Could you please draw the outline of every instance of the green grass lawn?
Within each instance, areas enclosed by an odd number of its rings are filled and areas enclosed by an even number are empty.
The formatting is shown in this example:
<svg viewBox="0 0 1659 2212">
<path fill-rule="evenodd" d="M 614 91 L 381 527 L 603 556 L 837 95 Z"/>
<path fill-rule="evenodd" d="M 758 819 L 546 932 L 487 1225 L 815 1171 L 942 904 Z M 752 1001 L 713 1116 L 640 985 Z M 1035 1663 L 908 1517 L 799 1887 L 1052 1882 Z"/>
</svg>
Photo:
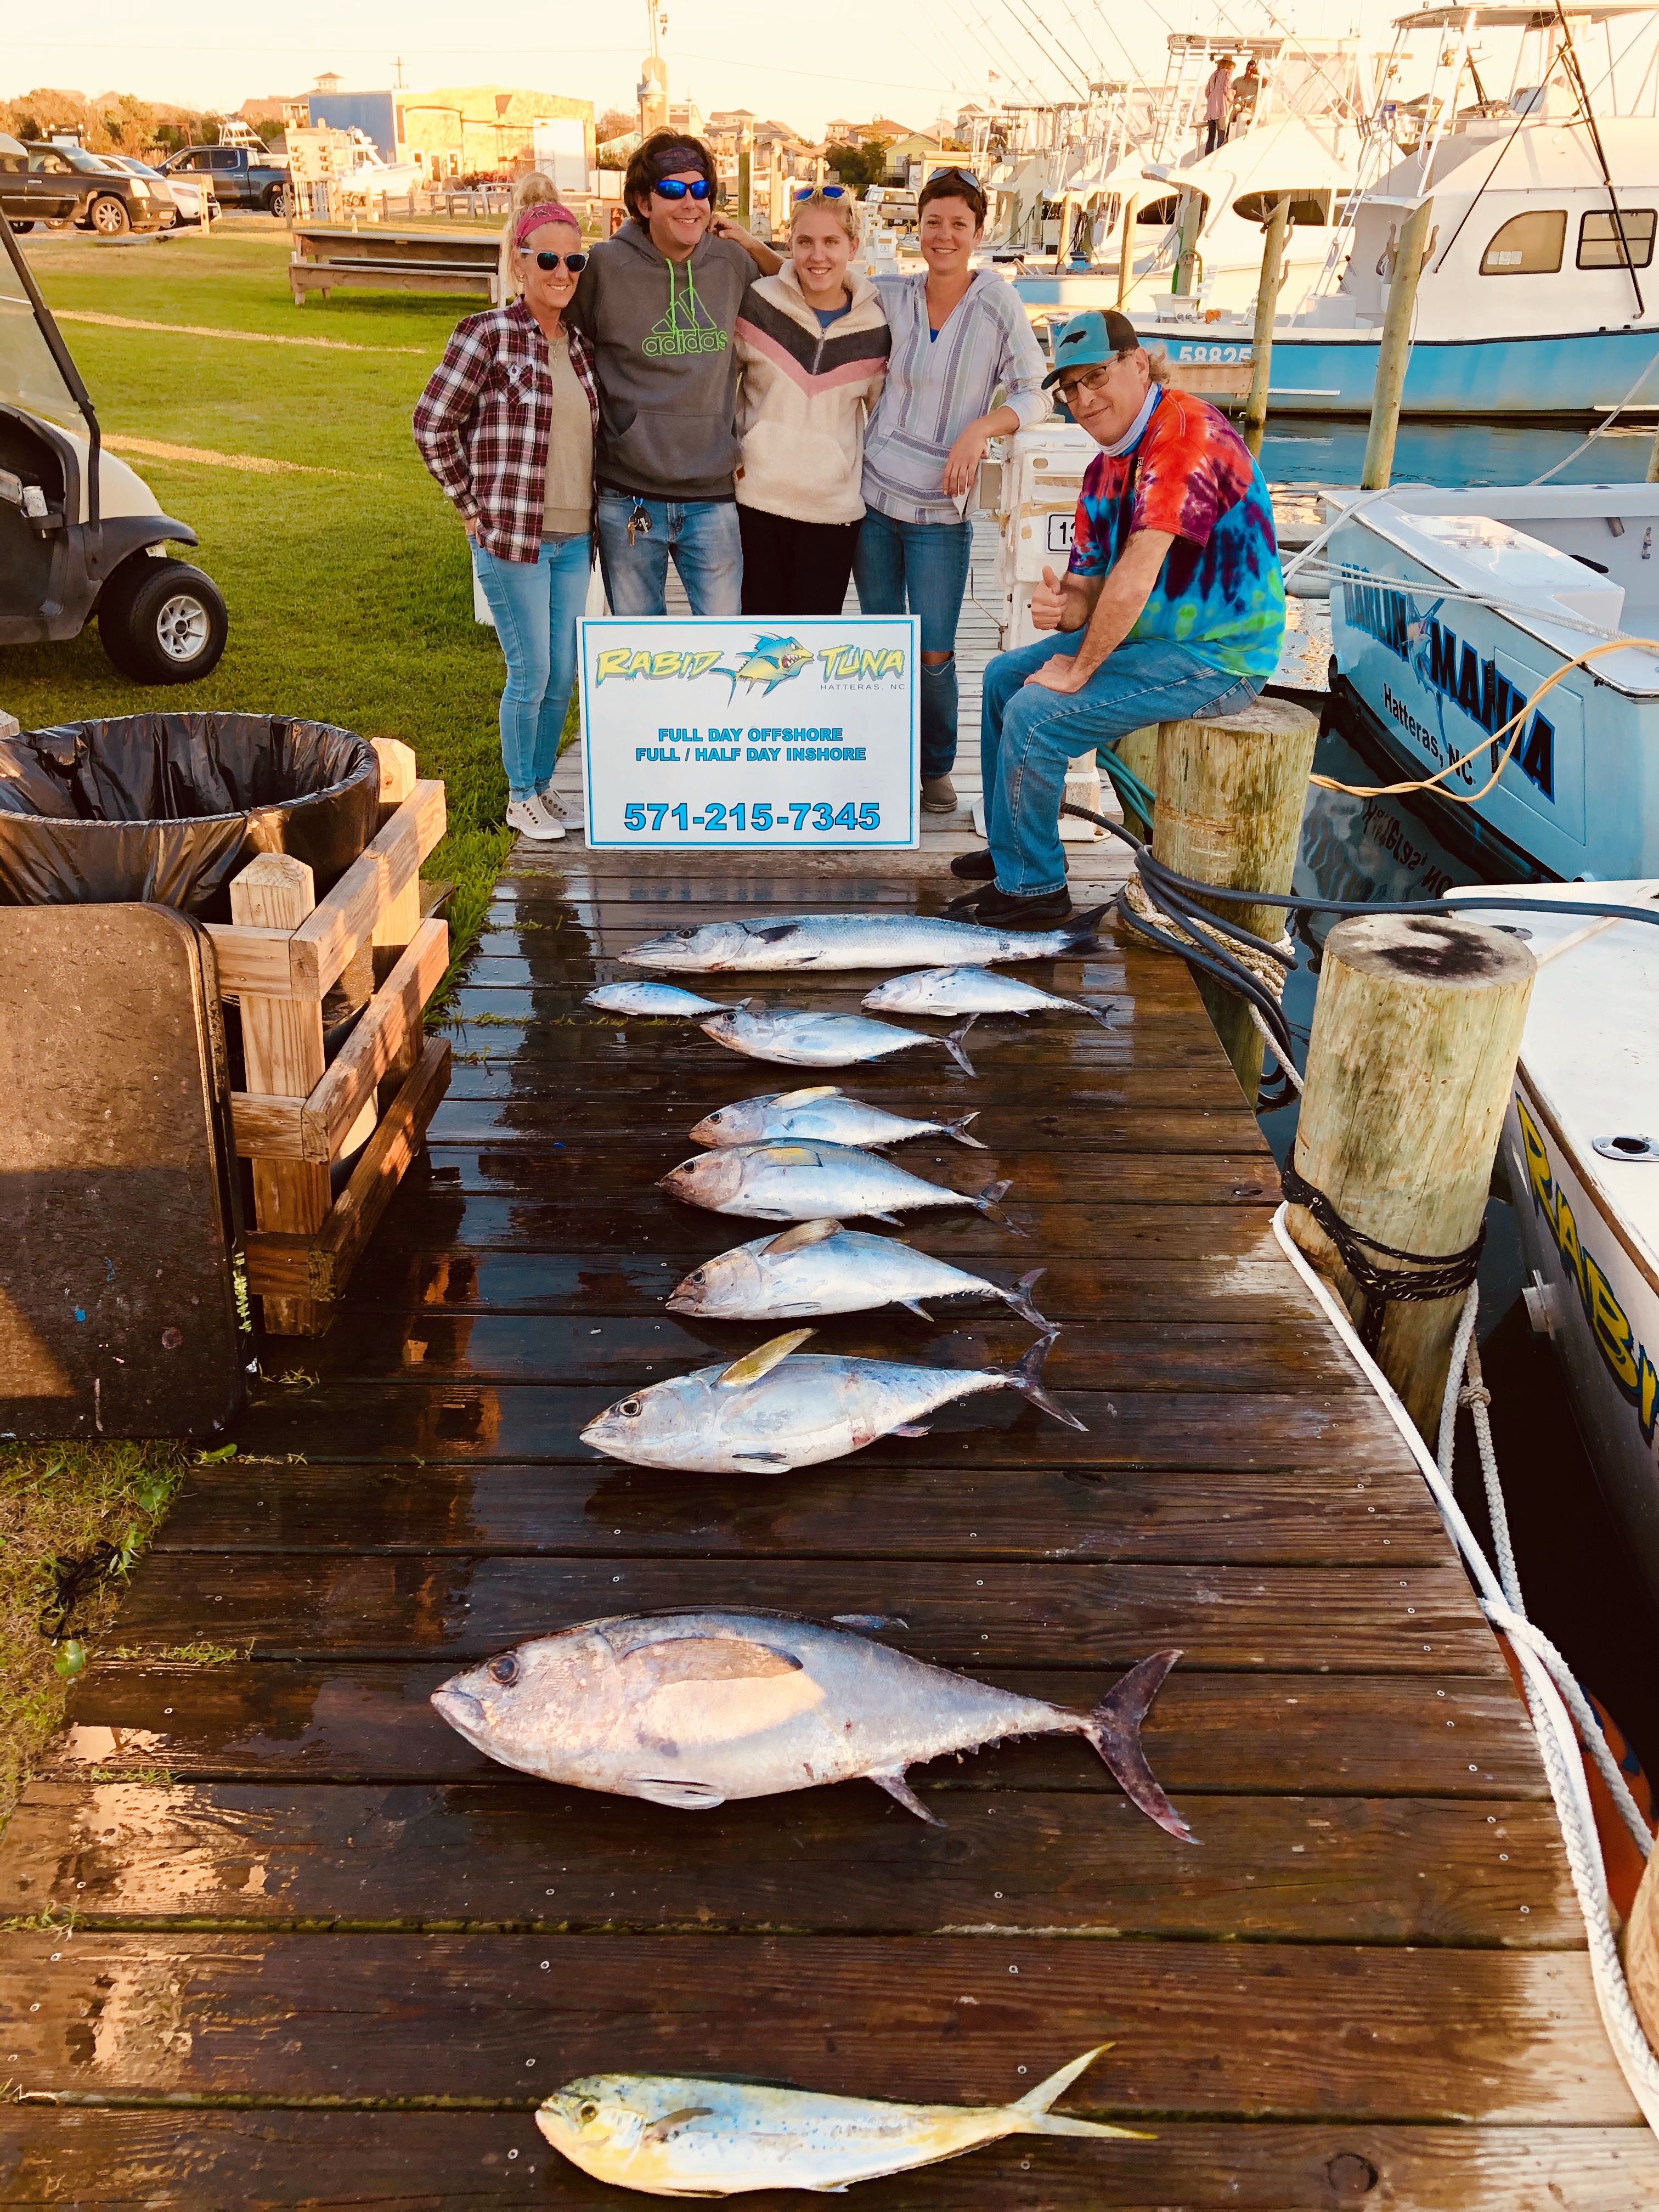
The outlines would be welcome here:
<svg viewBox="0 0 1659 2212">
<path fill-rule="evenodd" d="M 415 452 L 409 427 L 415 401 L 467 301 L 343 294 L 295 310 L 286 283 L 287 233 L 275 225 L 238 227 L 215 236 L 118 246 L 34 235 L 24 248 L 52 308 L 174 326 L 144 331 L 65 319 L 63 329 L 108 435 L 284 462 L 328 474 L 264 473 L 204 463 L 127 456 L 168 514 L 199 532 L 198 562 L 218 582 L 230 610 L 229 644 L 220 666 L 205 683 L 174 690 L 136 688 L 106 659 L 94 629 L 70 643 L 0 650 L 0 704 L 28 726 L 164 708 L 237 709 L 311 717 L 411 744 L 423 774 L 445 779 L 450 828 L 426 870 L 457 885 L 448 917 L 458 949 L 475 939 L 509 841 L 495 716 L 503 667 L 493 631 L 474 623 L 465 539 Z M 186 1455 L 173 1447 L 0 1448 L 0 1818 L 61 1716 L 65 1674 L 80 1653 L 47 1638 L 54 1626 L 93 1652 L 124 1573 L 159 1522 Z M 56 1615 L 63 1576 L 103 1544 L 115 1548 L 117 1577 L 87 1577 L 66 1620 Z M 182 334 L 182 325 L 341 342 L 362 351 L 257 343 Z"/>
</svg>

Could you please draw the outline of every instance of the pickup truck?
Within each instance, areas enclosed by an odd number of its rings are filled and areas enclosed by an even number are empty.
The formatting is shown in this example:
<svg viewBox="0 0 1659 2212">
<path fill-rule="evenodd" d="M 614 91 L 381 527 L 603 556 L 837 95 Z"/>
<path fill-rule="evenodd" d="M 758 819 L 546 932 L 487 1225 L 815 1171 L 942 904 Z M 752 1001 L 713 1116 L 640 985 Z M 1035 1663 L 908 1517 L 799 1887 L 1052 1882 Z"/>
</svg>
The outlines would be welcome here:
<svg viewBox="0 0 1659 2212">
<path fill-rule="evenodd" d="M 185 148 L 165 162 L 163 173 L 185 173 L 207 176 L 211 191 L 222 206 L 265 210 L 280 219 L 287 212 L 288 164 L 270 155 L 264 147 L 204 145 Z"/>
</svg>

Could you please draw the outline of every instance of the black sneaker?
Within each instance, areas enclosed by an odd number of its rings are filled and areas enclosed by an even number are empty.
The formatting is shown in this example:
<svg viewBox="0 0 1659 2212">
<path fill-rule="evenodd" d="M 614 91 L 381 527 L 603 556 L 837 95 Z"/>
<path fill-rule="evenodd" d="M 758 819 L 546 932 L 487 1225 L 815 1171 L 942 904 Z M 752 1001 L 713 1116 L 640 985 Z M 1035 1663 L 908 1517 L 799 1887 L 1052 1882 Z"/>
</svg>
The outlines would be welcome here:
<svg viewBox="0 0 1659 2212">
<path fill-rule="evenodd" d="M 1065 887 L 1049 894 L 1018 897 L 993 886 L 975 900 L 971 916 L 975 922 L 987 926 L 999 925 L 1016 928 L 1047 928 L 1068 919 L 1073 911 L 1068 891 Z"/>
<path fill-rule="evenodd" d="M 988 849 L 956 856 L 950 864 L 950 872 L 957 878 L 977 881 L 994 881 L 995 875 L 995 860 Z"/>
</svg>

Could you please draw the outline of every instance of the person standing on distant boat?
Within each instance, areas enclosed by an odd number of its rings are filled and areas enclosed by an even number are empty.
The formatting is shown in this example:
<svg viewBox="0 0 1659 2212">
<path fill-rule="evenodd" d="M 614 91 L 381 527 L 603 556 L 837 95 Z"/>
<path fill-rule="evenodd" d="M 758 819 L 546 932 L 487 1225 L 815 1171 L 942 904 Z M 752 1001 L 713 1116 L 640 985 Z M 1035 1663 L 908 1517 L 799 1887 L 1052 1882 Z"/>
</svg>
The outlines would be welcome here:
<svg viewBox="0 0 1659 2212">
<path fill-rule="evenodd" d="M 981 756 L 989 849 L 953 860 L 952 873 L 988 886 L 962 897 L 980 923 L 1046 928 L 1071 913 L 1058 820 L 1068 760 L 1154 722 L 1234 714 L 1249 704 L 1277 668 L 1285 629 L 1285 596 L 1269 494 L 1259 465 L 1224 416 L 1198 398 L 1169 388 L 1163 351 L 1149 356 L 1126 316 L 1097 310 L 1078 316 L 1058 334 L 1050 377 L 1075 420 L 1102 449 L 1089 464 L 1075 516 L 1069 565 L 1063 579 L 1048 568 L 1030 601 L 1033 623 L 1048 635 L 991 660 L 983 684 Z"/>
<path fill-rule="evenodd" d="M 1227 140 L 1235 63 L 1230 54 L 1220 58 L 1205 88 L 1206 134 L 1204 152 L 1207 156 Z"/>
<path fill-rule="evenodd" d="M 415 410 L 414 436 L 425 464 L 461 516 L 508 669 L 500 705 L 501 750 L 508 782 L 507 826 L 534 843 L 557 842 L 567 834 L 550 791 L 575 674 L 575 623 L 585 605 L 592 562 L 593 455 L 600 415 L 592 350 L 564 319 L 586 262 L 578 217 L 559 202 L 551 182 L 534 173 L 516 190 L 504 251 L 515 298 L 459 324 Z"/>
<path fill-rule="evenodd" d="M 957 739 L 957 628 L 969 572 L 972 526 L 964 512 L 988 440 L 1037 423 L 1048 415 L 1042 357 L 1018 295 L 993 270 L 972 269 L 970 257 L 982 238 L 988 204 L 978 179 L 959 167 L 935 173 L 919 194 L 919 241 L 927 274 L 883 276 L 875 280 L 893 334 L 887 380 L 866 432 L 863 488 L 866 513 L 853 568 L 860 607 L 866 615 L 913 613 L 921 618 L 921 805 L 928 812 L 953 813 L 957 801 L 951 779 Z"/>
<path fill-rule="evenodd" d="M 891 337 L 874 285 L 849 265 L 860 234 L 855 204 L 848 189 L 834 184 L 795 191 L 788 234 L 789 258 L 779 273 L 752 286 L 736 325 L 735 339 L 742 380 L 736 418 L 742 457 L 734 478 L 743 548 L 742 611 L 746 617 L 836 616 L 842 610 L 865 508 L 861 491 L 864 424 L 884 380 Z"/>
</svg>

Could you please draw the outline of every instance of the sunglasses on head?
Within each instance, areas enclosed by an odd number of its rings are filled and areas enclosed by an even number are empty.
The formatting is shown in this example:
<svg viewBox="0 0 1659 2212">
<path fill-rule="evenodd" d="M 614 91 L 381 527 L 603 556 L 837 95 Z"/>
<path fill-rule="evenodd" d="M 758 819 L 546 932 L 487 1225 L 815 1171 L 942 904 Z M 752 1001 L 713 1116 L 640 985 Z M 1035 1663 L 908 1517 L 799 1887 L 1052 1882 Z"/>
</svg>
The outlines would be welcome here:
<svg viewBox="0 0 1659 2212">
<path fill-rule="evenodd" d="M 538 251 L 535 256 L 537 266 L 544 271 L 550 273 L 562 264 L 574 275 L 579 275 L 587 264 L 589 255 L 583 252 L 563 255 L 550 251 Z"/>
<path fill-rule="evenodd" d="M 933 173 L 927 181 L 931 186 L 947 181 L 955 181 L 968 188 L 968 195 L 971 201 L 976 201 L 982 206 L 985 203 L 985 191 L 981 181 L 971 173 L 959 167 L 953 167 Z"/>
<path fill-rule="evenodd" d="M 713 187 L 706 179 L 700 178 L 689 183 L 683 179 L 669 178 L 657 182 L 652 188 L 657 195 L 671 201 L 679 201 L 689 196 L 702 203 L 710 197 Z"/>
<path fill-rule="evenodd" d="M 796 204 L 816 198 L 829 200 L 839 199 L 846 194 L 846 188 L 839 185 L 816 186 L 804 186 L 795 190 L 792 197 Z"/>
</svg>

